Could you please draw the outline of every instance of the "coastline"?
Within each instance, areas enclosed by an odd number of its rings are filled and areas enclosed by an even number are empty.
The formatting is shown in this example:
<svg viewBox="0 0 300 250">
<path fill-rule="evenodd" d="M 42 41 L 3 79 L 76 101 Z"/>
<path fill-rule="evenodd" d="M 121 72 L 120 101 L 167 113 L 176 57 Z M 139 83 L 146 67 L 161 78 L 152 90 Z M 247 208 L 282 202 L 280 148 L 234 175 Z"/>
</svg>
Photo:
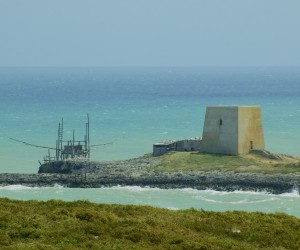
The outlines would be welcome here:
<svg viewBox="0 0 300 250">
<path fill-rule="evenodd" d="M 53 186 L 57 184 L 67 187 L 78 188 L 93 188 L 110 187 L 118 185 L 125 186 L 155 187 L 165 189 L 190 188 L 201 190 L 210 189 L 218 191 L 233 191 L 237 190 L 250 191 L 266 191 L 274 194 L 278 194 L 290 192 L 297 188 L 300 184 L 300 176 L 295 176 L 291 174 L 280 175 L 256 174 L 248 173 L 244 174 L 228 172 L 227 173 L 212 171 L 214 172 L 182 173 L 183 172 L 166 173 L 154 173 L 140 176 L 136 175 L 117 175 L 113 176 L 103 175 L 93 175 L 89 174 L 85 175 L 69 174 L 0 174 L 0 183 L 2 186 L 9 185 L 14 185 L 18 184 L 28 186 Z"/>
<path fill-rule="evenodd" d="M 143 157 L 121 161 L 102 162 L 84 161 L 62 161 L 43 164 L 40 168 L 38 174 L 24 174 L 0 173 L 0 185 L 14 185 L 18 184 L 28 186 L 53 186 L 57 184 L 67 187 L 78 188 L 94 188 L 109 187 L 118 185 L 123 186 L 128 186 L 153 187 L 165 189 L 188 188 L 192 188 L 200 190 L 210 189 L 218 191 L 233 191 L 237 190 L 250 191 L 264 191 L 275 194 L 287 193 L 297 189 L 300 185 L 300 176 L 298 172 L 294 173 L 265 173 L 226 171 L 219 170 L 212 168 L 211 171 L 189 170 L 162 171 L 158 166 L 161 164 L 163 158 L 146 156 Z"/>
</svg>

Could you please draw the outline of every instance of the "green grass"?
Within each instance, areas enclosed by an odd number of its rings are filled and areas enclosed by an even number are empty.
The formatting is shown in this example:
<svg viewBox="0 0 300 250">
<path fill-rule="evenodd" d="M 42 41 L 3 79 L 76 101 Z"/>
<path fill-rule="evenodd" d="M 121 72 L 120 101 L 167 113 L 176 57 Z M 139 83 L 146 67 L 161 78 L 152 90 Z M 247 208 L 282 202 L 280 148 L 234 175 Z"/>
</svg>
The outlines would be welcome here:
<svg viewBox="0 0 300 250">
<path fill-rule="evenodd" d="M 158 166 L 153 167 L 152 170 L 161 172 L 186 171 L 233 171 L 239 173 L 247 172 L 250 173 L 262 173 L 275 174 L 277 173 L 282 174 L 295 173 L 300 174 L 300 159 L 285 157 L 281 160 L 274 160 L 257 155 L 251 154 L 239 156 L 218 155 L 214 154 L 208 154 L 193 152 L 175 152 L 173 153 L 169 153 L 159 157 L 159 162 Z"/>
<path fill-rule="evenodd" d="M 280 213 L 273 214 L 238 212 L 218 212 L 198 211 L 193 209 L 175 211 L 144 206 L 122 205 L 109 205 L 95 204 L 83 201 L 73 202 L 66 202 L 54 200 L 46 202 L 28 201 L 14 201 L 7 199 L 0 199 L 0 249 L 140 249 L 300 249 L 300 219 Z"/>
</svg>

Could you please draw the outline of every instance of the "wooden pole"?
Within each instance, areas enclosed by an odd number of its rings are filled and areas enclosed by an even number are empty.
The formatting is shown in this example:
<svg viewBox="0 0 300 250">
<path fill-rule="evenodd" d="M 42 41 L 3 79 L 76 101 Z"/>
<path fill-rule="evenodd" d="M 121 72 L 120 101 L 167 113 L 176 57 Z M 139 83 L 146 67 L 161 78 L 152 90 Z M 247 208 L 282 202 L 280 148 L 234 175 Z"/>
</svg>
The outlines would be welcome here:
<svg viewBox="0 0 300 250">
<path fill-rule="evenodd" d="M 74 158 L 75 156 L 75 150 L 74 145 L 75 147 L 74 143 L 75 145 L 75 131 L 73 128 L 73 136 L 72 149 L 72 157 L 70 158 Z"/>
<path fill-rule="evenodd" d="M 49 163 L 51 160 L 50 149 L 48 149 L 48 151 Z"/>
<path fill-rule="evenodd" d="M 85 150 L 86 152 L 88 148 L 87 145 L 87 135 L 88 125 L 86 122 L 86 128 L 85 141 Z"/>
<path fill-rule="evenodd" d="M 88 123 L 87 124 L 87 136 L 88 140 L 87 138 L 88 146 L 88 159 L 90 159 L 90 139 L 89 126 L 90 126 L 89 121 L 89 114 L 87 114 Z"/>
<path fill-rule="evenodd" d="M 56 140 L 56 161 L 60 160 L 59 159 L 59 155 L 58 146 L 58 140 Z"/>
</svg>

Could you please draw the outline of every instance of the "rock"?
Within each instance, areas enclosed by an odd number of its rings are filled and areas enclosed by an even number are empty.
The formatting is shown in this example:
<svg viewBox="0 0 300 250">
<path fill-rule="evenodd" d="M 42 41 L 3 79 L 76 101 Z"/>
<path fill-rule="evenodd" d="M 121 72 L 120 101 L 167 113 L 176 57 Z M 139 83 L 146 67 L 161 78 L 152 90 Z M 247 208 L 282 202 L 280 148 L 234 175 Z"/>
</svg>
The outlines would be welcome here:
<svg viewBox="0 0 300 250">
<path fill-rule="evenodd" d="M 252 155 L 253 154 L 256 154 L 270 159 L 277 160 L 282 160 L 282 157 L 278 154 L 274 154 L 266 150 L 251 150 Z"/>
<path fill-rule="evenodd" d="M 30 186 L 51 186 L 58 184 L 68 187 L 95 188 L 104 187 L 109 187 L 119 185 L 124 185 L 146 186 L 164 188 L 181 188 L 212 189 L 222 191 L 246 190 L 255 191 L 267 191 L 273 193 L 282 193 L 291 191 L 294 188 L 300 186 L 300 176 L 292 174 L 269 174 L 247 173 L 239 173 L 220 171 L 210 171 L 206 172 L 200 171 L 191 171 L 185 172 L 181 171 L 173 172 L 163 172 L 153 171 L 153 167 L 157 166 L 158 162 L 157 159 L 138 158 L 125 161 L 105 162 L 79 161 L 61 161 L 44 164 L 40 166 L 38 174 L 0 174 L 0 185 L 20 184 Z"/>
</svg>

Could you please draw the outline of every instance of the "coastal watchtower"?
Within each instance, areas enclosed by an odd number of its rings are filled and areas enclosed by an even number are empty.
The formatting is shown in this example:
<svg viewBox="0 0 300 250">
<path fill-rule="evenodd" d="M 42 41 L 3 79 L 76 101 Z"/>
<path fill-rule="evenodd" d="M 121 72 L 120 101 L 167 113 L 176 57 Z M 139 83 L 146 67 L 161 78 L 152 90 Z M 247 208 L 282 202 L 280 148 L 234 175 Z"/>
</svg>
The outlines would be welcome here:
<svg viewBox="0 0 300 250">
<path fill-rule="evenodd" d="M 235 155 L 244 154 L 252 150 L 257 149 L 261 150 L 265 148 L 264 142 L 264 138 L 261 115 L 261 111 L 259 106 L 209 106 L 206 110 L 205 120 L 201 145 L 201 152 Z"/>
</svg>

